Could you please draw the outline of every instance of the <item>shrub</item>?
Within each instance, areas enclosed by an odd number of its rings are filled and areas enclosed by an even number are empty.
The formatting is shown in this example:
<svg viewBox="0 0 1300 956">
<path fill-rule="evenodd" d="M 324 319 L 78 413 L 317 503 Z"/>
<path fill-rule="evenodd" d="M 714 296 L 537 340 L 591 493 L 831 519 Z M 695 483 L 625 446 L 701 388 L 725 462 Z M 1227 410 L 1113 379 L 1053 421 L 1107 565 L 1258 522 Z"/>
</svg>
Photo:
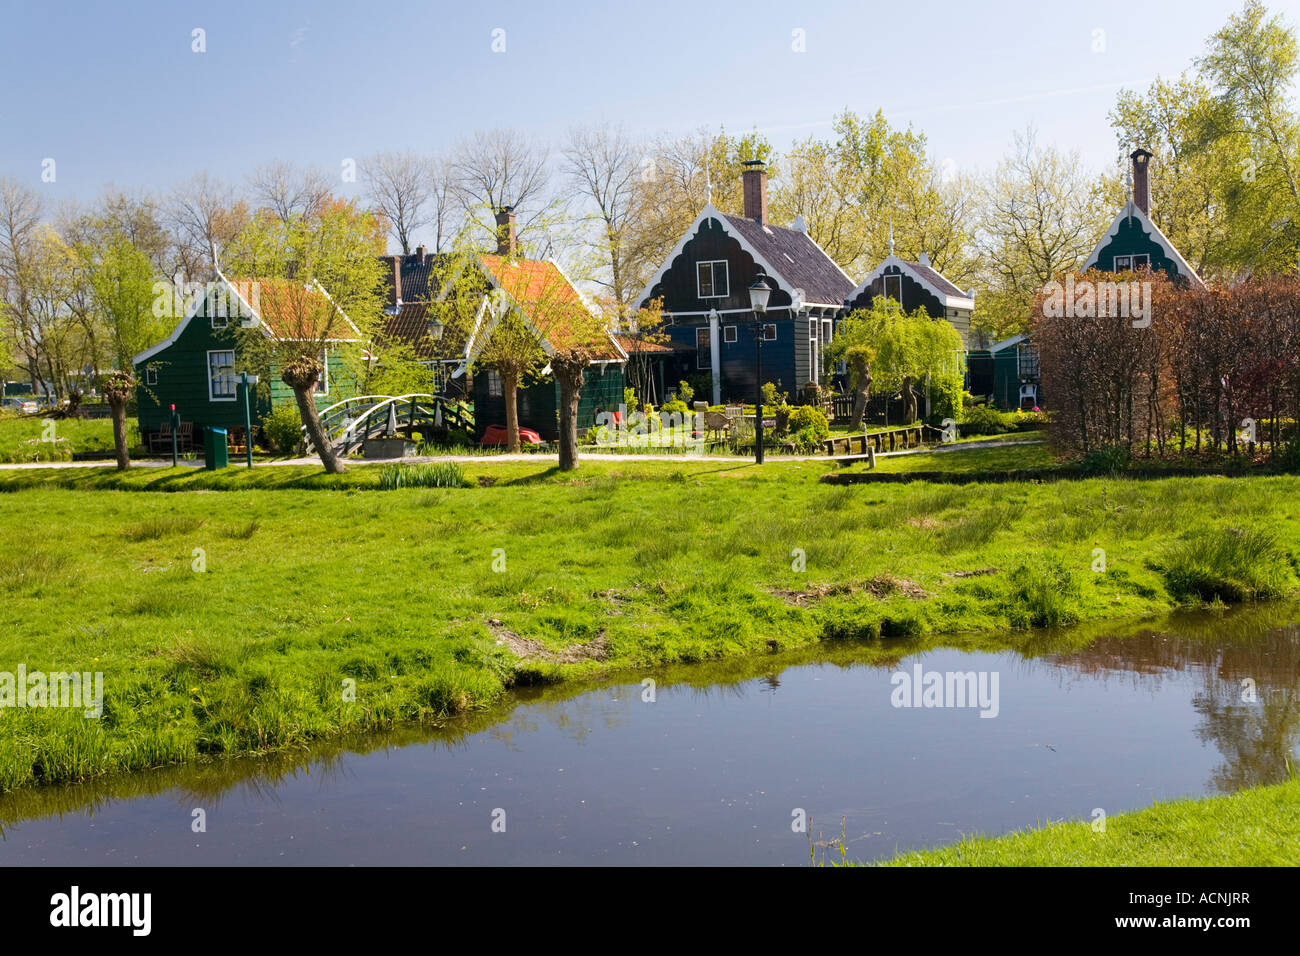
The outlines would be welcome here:
<svg viewBox="0 0 1300 956">
<path fill-rule="evenodd" d="M 459 463 L 452 461 L 446 462 L 420 463 L 401 462 L 384 465 L 381 470 L 379 484 L 380 490 L 392 490 L 404 488 L 463 488 L 472 487 L 473 483 L 467 476 Z"/>
<path fill-rule="evenodd" d="M 960 430 L 963 435 L 992 435 L 1003 434 L 1009 431 L 1010 427 L 1005 416 L 994 408 L 984 405 L 963 409 L 959 419 Z"/>
<path fill-rule="evenodd" d="M 623 402 L 628 412 L 636 411 L 639 407 L 639 401 L 636 396 L 636 390 L 632 387 L 625 387 L 623 393 Z"/>
<path fill-rule="evenodd" d="M 1197 533 L 1174 546 L 1158 566 L 1170 592 L 1177 600 L 1211 602 L 1216 600 L 1228 603 L 1275 596 L 1287 590 L 1292 582 L 1291 557 L 1278 546 L 1273 535 L 1266 531 L 1220 528 Z"/>
<path fill-rule="evenodd" d="M 679 382 L 678 394 L 678 398 L 683 405 L 688 405 L 693 401 L 695 390 L 686 380 Z M 674 404 L 670 401 L 668 404 Z"/>
<path fill-rule="evenodd" d="M 806 427 L 796 432 L 793 436 L 793 443 L 798 451 L 803 454 L 810 454 L 815 452 L 820 446 L 820 441 L 814 428 L 810 427 Z"/>
<path fill-rule="evenodd" d="M 797 435 L 807 429 L 812 431 L 815 441 L 819 442 L 829 437 L 830 431 L 829 424 L 824 413 L 819 409 L 809 406 L 800 406 L 793 409 L 790 413 L 788 423 L 789 430 Z"/>
<path fill-rule="evenodd" d="M 681 399 L 675 399 L 666 402 L 661 405 L 659 410 L 660 414 L 670 414 L 675 413 L 685 416 L 690 410 L 685 400 Z"/>
<path fill-rule="evenodd" d="M 272 410 L 263 420 L 261 431 L 271 450 L 280 454 L 294 454 L 302 443 L 302 421 L 295 403 L 285 402 Z"/>
<path fill-rule="evenodd" d="M 1081 470 L 1085 475 L 1094 476 L 1116 476 L 1126 470 L 1130 462 L 1130 455 L 1128 449 L 1122 445 L 1106 445 L 1086 453 L 1080 463 Z"/>
<path fill-rule="evenodd" d="M 1041 559 L 1018 565 L 1008 577 L 1009 589 L 1008 617 L 1013 627 L 1038 626 L 1057 626 L 1075 623 L 1079 620 L 1078 603 L 1081 589 L 1072 572 L 1056 560 Z"/>
</svg>

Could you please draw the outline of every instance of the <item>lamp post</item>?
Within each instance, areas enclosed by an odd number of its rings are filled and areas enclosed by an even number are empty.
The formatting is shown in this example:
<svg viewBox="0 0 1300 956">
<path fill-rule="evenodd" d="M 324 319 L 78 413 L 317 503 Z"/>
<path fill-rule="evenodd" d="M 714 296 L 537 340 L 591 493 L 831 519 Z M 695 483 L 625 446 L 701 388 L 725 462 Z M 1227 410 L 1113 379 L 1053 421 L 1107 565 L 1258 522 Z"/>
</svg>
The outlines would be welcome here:
<svg viewBox="0 0 1300 956">
<path fill-rule="evenodd" d="M 260 378 L 256 375 L 250 375 L 246 372 L 242 372 L 241 378 L 244 406 L 246 459 L 248 468 L 253 467 L 252 454 L 251 423 L 251 406 L 250 385 L 256 385 Z"/>
<path fill-rule="evenodd" d="M 763 447 L 763 419 L 761 365 L 761 354 L 764 320 L 770 291 L 762 276 L 758 276 L 748 288 L 752 309 L 755 315 L 756 376 L 755 397 L 755 462 L 760 465 L 764 462 Z"/>
<path fill-rule="evenodd" d="M 427 332 L 432 344 L 430 355 L 430 361 L 431 369 L 434 373 L 434 382 L 435 392 L 439 387 L 439 376 L 438 345 L 443 335 L 445 326 L 436 316 L 429 319 L 426 325 Z"/>
</svg>

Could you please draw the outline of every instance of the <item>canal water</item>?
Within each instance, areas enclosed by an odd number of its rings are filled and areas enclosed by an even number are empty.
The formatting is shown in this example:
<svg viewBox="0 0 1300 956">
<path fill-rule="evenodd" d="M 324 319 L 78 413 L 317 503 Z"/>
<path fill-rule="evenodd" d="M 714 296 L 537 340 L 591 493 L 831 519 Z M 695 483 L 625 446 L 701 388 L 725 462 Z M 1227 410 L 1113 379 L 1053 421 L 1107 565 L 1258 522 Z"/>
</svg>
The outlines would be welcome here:
<svg viewBox="0 0 1300 956">
<path fill-rule="evenodd" d="M 634 675 L 597 685 L 525 690 L 504 706 L 439 729 L 351 741 L 299 757 L 219 762 L 0 797 L 0 865 L 445 864 L 808 864 L 811 845 L 845 837 L 849 858 L 868 861 L 978 833 L 997 834 L 1054 820 L 1110 815 L 1176 797 L 1222 793 L 1284 779 L 1300 748 L 1300 629 L 1274 611 L 1185 616 L 1097 631 L 1010 636 L 1016 650 L 987 650 L 989 639 L 963 640 L 961 649 L 909 643 L 820 646 L 812 652 Z"/>
</svg>

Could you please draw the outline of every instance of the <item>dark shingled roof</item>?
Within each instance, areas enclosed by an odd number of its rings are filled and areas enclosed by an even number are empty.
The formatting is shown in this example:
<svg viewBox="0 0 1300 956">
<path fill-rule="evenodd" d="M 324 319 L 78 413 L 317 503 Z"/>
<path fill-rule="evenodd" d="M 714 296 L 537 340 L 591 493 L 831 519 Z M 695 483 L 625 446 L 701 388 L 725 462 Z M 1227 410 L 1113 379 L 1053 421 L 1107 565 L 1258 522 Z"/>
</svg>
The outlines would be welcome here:
<svg viewBox="0 0 1300 956">
<path fill-rule="evenodd" d="M 743 237 L 749 245 L 760 253 L 788 289 L 803 289 L 805 302 L 839 305 L 854 291 L 854 284 L 805 232 L 772 225 L 764 226 L 750 219 L 723 214 L 726 227 Z"/>
<path fill-rule="evenodd" d="M 428 333 L 428 304 L 421 302 L 404 302 L 399 313 L 385 316 L 382 336 L 390 342 L 399 339 L 406 340 L 410 345 L 417 360 L 428 361 L 434 358 L 434 343 Z"/>
<path fill-rule="evenodd" d="M 923 264 L 904 260 L 908 267 L 934 287 L 946 295 L 961 298 L 969 298 L 968 292 L 959 288 L 931 267 Z"/>
</svg>

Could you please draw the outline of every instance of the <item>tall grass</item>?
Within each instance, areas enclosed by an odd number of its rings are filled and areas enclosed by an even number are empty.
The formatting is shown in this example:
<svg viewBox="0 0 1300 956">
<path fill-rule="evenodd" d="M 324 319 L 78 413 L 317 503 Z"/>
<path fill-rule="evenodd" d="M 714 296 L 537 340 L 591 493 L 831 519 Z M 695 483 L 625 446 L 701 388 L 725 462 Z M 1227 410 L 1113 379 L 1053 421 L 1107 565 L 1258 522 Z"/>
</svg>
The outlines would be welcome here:
<svg viewBox="0 0 1300 956">
<path fill-rule="evenodd" d="M 405 488 L 461 488 L 470 487 L 474 484 L 467 476 L 463 468 L 457 461 L 425 463 L 394 463 L 383 466 L 380 473 L 379 486 L 380 490 L 393 490 Z"/>
<path fill-rule="evenodd" d="M 1221 602 L 1229 603 L 1273 597 L 1291 589 L 1294 579 L 1291 556 L 1278 545 L 1274 535 L 1268 531 L 1219 528 L 1199 532 L 1173 546 L 1158 565 L 1171 595 L 1180 601 Z"/>
</svg>

